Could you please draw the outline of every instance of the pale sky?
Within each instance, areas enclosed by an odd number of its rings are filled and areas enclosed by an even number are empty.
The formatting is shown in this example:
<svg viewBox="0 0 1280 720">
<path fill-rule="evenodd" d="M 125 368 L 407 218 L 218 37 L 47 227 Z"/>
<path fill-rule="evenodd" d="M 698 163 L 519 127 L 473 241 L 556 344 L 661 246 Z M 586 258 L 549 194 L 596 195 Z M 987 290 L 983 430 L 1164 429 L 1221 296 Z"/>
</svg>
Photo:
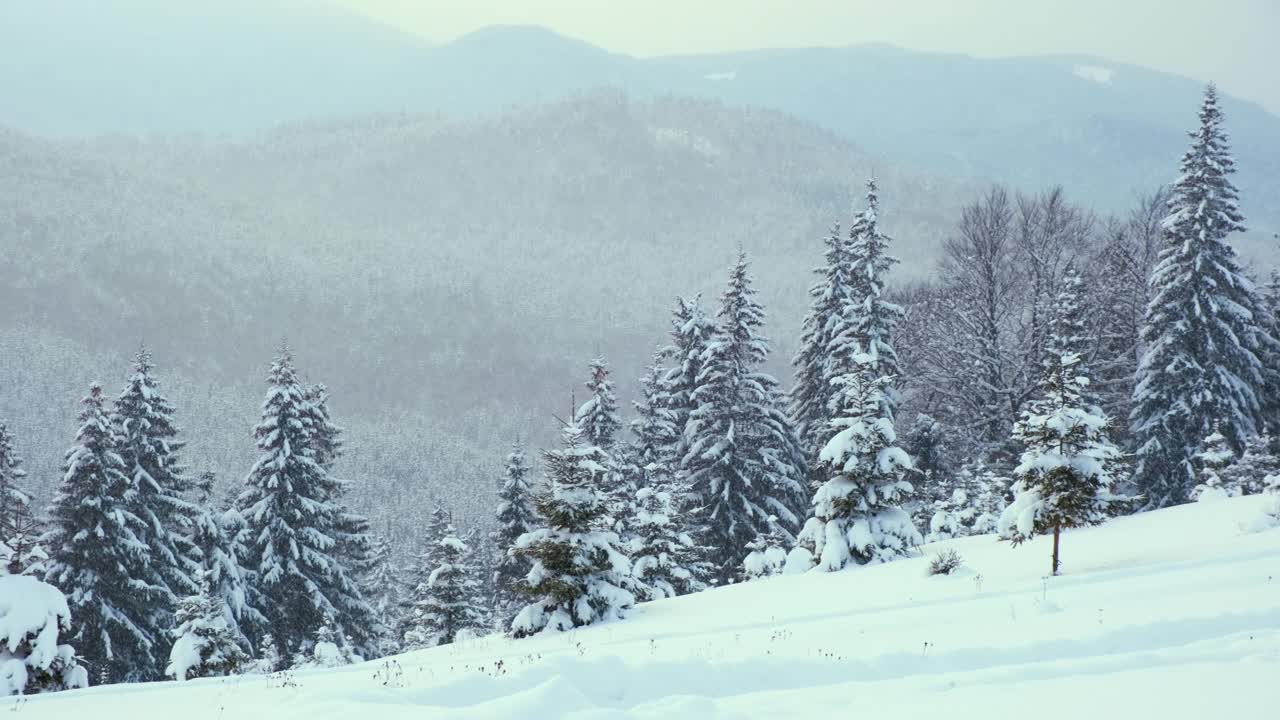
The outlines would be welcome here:
<svg viewBox="0 0 1280 720">
<path fill-rule="evenodd" d="M 1227 92 L 1257 102 L 1280 115 L 1280 0 L 335 0 L 340 4 L 440 43 L 492 24 L 537 24 L 617 52 L 640 56 L 776 47 L 835 46 L 879 41 L 913 49 L 956 52 L 982 56 L 1082 53 L 1216 82 Z"/>
</svg>

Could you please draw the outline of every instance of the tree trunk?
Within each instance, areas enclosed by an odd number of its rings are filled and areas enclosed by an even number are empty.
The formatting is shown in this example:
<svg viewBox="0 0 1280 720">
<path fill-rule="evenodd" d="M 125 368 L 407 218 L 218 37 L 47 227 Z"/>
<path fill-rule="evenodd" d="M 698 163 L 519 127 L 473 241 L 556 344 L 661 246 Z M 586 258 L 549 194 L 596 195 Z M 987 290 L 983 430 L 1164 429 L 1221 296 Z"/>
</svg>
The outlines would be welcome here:
<svg viewBox="0 0 1280 720">
<path fill-rule="evenodd" d="M 1056 577 L 1059 573 L 1060 558 L 1059 553 L 1060 527 L 1061 526 L 1055 525 L 1053 535 L 1052 569 L 1052 575 Z"/>
</svg>

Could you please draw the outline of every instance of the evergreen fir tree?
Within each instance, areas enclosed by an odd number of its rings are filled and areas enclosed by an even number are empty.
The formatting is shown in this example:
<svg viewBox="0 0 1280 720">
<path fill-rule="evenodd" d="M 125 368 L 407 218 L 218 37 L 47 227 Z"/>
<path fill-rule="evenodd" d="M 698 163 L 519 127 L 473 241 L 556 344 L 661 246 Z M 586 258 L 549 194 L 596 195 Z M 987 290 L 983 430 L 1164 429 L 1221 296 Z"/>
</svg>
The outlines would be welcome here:
<svg viewBox="0 0 1280 720">
<path fill-rule="evenodd" d="M 855 364 L 866 366 L 874 376 L 888 378 L 888 383 L 880 394 L 881 416 L 893 421 L 897 405 L 897 395 L 893 385 L 902 378 L 893 341 L 894 332 L 903 314 L 901 307 L 885 299 L 885 278 L 898 259 L 886 253 L 890 239 L 880 231 L 878 221 L 878 194 L 876 182 L 872 179 L 867 182 L 867 209 L 858 215 L 851 229 L 848 251 L 850 262 L 849 288 L 844 313 L 848 324 L 832 341 L 833 345 L 849 348 L 860 357 L 852 359 Z M 839 409 L 839 399 L 828 410 Z M 852 358 L 850 350 L 843 353 Z"/>
<path fill-rule="evenodd" d="M 437 556 L 440 562 L 424 580 L 415 594 L 418 598 L 409 616 L 409 628 L 405 635 L 406 646 L 414 648 L 431 647 L 454 642 L 461 632 L 475 633 L 485 630 L 487 615 L 481 601 L 479 570 L 471 563 L 471 551 L 458 537 L 455 529 L 450 524 L 445 531 L 445 537 L 440 541 Z"/>
<path fill-rule="evenodd" d="M 343 444 L 340 436 L 344 430 L 332 422 L 328 405 L 329 397 L 328 388 L 323 384 L 314 384 L 306 387 L 304 394 L 308 419 L 307 421 L 311 428 L 311 443 L 314 448 L 315 461 L 327 471 L 332 471 L 334 463 L 341 457 Z"/>
<path fill-rule="evenodd" d="M 224 602 L 216 595 L 208 571 L 197 570 L 198 592 L 181 600 L 175 615 L 177 626 L 173 631 L 174 640 L 165 674 L 180 681 L 201 677 L 221 676 L 235 674 L 248 664 L 249 657 L 242 648 L 236 632 L 227 624 Z"/>
<path fill-rule="evenodd" d="M 496 557 L 493 580 L 495 621 L 505 630 L 521 607 L 520 583 L 524 580 L 530 568 L 527 558 L 512 552 L 519 538 L 533 529 L 538 521 L 532 501 L 532 493 L 529 482 L 529 469 L 523 446 L 517 441 L 507 458 L 505 474 L 500 480 L 496 516 L 497 528 L 492 534 L 493 543 L 496 548 Z"/>
<path fill-rule="evenodd" d="M 155 602 L 149 605 L 148 632 L 154 638 L 167 640 L 179 598 L 193 594 L 198 589 L 193 578 L 199 567 L 197 552 L 189 540 L 197 509 L 182 496 L 192 487 L 178 456 L 185 443 L 178 439 L 179 430 L 173 421 L 174 409 L 160 391 L 150 354 L 144 347 L 136 353 L 132 376 L 115 402 L 113 419 L 117 427 L 117 449 L 130 482 L 128 496 L 131 512 L 143 520 L 138 539 L 148 547 L 149 565 L 154 575 L 147 581 L 166 590 Z"/>
<path fill-rule="evenodd" d="M 340 635 L 352 634 L 360 648 L 371 647 L 372 612 L 347 569 L 334 552 L 343 527 L 345 510 L 332 499 L 340 494 L 339 482 L 329 476 L 312 446 L 308 404 L 293 367 L 290 352 L 283 348 L 270 370 L 261 421 L 255 431 L 261 457 L 250 472 L 239 503 L 248 524 L 248 565 L 256 575 L 257 605 L 264 616 L 282 658 L 291 658 L 308 648 L 313 631 L 329 619 Z"/>
<path fill-rule="evenodd" d="M 706 589 L 706 578 L 713 570 L 701 558 L 702 550 L 682 525 L 679 502 L 664 482 L 659 482 L 637 491 L 636 535 L 630 549 L 634 577 L 637 583 L 638 599 L 646 601 L 668 598 Z"/>
<path fill-rule="evenodd" d="M 1191 133 L 1192 145 L 1182 160 L 1182 174 L 1174 186 L 1169 213 L 1163 224 L 1167 242 L 1151 278 L 1152 296 L 1141 338 L 1146 349 L 1139 366 L 1132 425 L 1138 445 L 1135 479 L 1148 507 L 1157 508 L 1186 501 L 1196 483 L 1192 458 L 1203 438 L 1213 431 L 1215 421 L 1234 454 L 1242 452 L 1247 438 L 1264 430 L 1266 374 L 1262 364 L 1266 348 L 1275 342 L 1260 322 L 1262 308 L 1254 288 L 1241 271 L 1228 237 L 1243 230 L 1236 189 L 1228 177 L 1235 171 L 1214 86 L 1205 91 L 1198 130 Z"/>
<path fill-rule="evenodd" d="M 409 644 L 408 632 L 415 627 L 412 617 L 415 608 L 427 601 L 425 595 L 429 587 L 427 580 L 432 572 L 443 563 L 442 541 L 448 536 L 449 529 L 452 525 L 451 514 L 439 501 L 427 517 L 427 521 L 423 529 L 421 550 L 415 558 L 413 566 L 410 571 L 407 585 L 408 591 L 403 601 L 401 612 L 401 624 L 397 629 L 397 634 L 405 644 Z"/>
<path fill-rule="evenodd" d="M 1107 507 L 1114 499 L 1110 493 L 1119 452 L 1106 435 L 1109 422 L 1098 406 L 1088 400 L 1089 377 L 1080 352 L 1083 342 L 1078 282 L 1072 281 L 1070 272 L 1054 308 L 1054 317 L 1044 357 L 1038 397 L 1027 404 L 1012 437 L 1025 448 L 1019 465 L 1015 470 L 1014 501 L 1000 516 L 1000 533 L 1016 545 L 1038 534 L 1053 533 L 1052 574 L 1058 575 L 1060 531 L 1101 522 L 1105 519 Z"/>
<path fill-rule="evenodd" d="M 768 530 L 768 516 L 777 515 L 785 532 L 797 528 L 803 508 L 803 456 L 789 419 L 783 411 L 776 380 L 760 369 L 768 356 L 768 341 L 759 333 L 764 321 L 764 310 L 755 300 L 746 255 L 741 253 L 731 272 L 729 287 L 722 297 L 719 332 L 705 350 L 692 399 L 695 405 L 685 431 L 688 447 L 682 466 L 692 487 L 698 492 L 705 511 L 706 533 L 704 540 L 712 549 L 718 580 L 724 584 L 737 576 L 744 547 L 762 530 Z"/>
<path fill-rule="evenodd" d="M 363 597 L 370 603 L 376 624 L 377 649 L 379 657 L 399 653 L 401 646 L 399 630 L 402 626 L 402 609 L 405 602 L 404 584 L 391 552 L 391 545 L 385 540 L 380 538 L 373 543 L 373 551 L 370 566 L 360 579 L 360 586 Z"/>
<path fill-rule="evenodd" d="M 824 265 L 814 271 L 822 279 L 810 288 L 811 307 L 804 321 L 800 350 L 792 362 L 795 369 L 795 385 L 790 394 L 790 412 L 807 461 L 809 484 L 815 486 L 826 480 L 823 467 L 817 456 L 828 439 L 828 430 L 838 396 L 835 379 L 851 371 L 854 348 L 845 343 L 835 343 L 835 338 L 847 338 L 850 322 L 848 315 L 851 265 L 849 241 L 842 237 L 837 223 L 825 241 Z"/>
<path fill-rule="evenodd" d="M 602 527 L 606 516 L 605 497 L 600 488 L 601 476 L 605 471 L 604 454 L 599 448 L 587 443 L 583 429 L 571 422 L 563 429 L 563 448 L 544 452 L 547 487 L 535 502 L 543 525 L 519 538 L 513 551 L 518 555 L 529 558 L 531 568 L 520 590 L 531 599 L 512 621 L 512 632 L 518 638 L 550 630 L 565 630 L 619 617 L 635 603 L 634 595 L 627 589 L 631 568 L 616 533 Z"/>
<path fill-rule="evenodd" d="M 1265 435 L 1252 437 L 1247 440 L 1244 454 L 1236 461 L 1219 472 L 1224 486 L 1239 488 L 1242 494 L 1250 495 L 1265 492 L 1265 478 L 1270 475 L 1280 475 L 1280 457 L 1276 452 L 1278 444 L 1273 436 Z"/>
<path fill-rule="evenodd" d="M 926 537 L 926 543 L 953 538 L 995 533 L 998 527 L 999 518 L 1005 507 L 1005 490 L 1012 485 L 1012 481 L 997 476 L 993 471 L 981 467 L 976 470 L 964 467 L 950 486 L 952 490 L 951 495 L 934 502 L 932 506 L 933 513 L 928 522 L 929 533 Z"/>
<path fill-rule="evenodd" d="M 153 608 L 171 600 L 170 589 L 156 581 L 157 575 L 150 563 L 146 521 L 134 514 L 129 498 L 131 484 L 123 461 L 116 450 L 115 428 L 105 408 L 100 385 L 94 384 L 84 401 L 76 443 L 66 454 L 63 480 L 50 509 L 51 529 L 48 541 L 51 556 L 44 579 L 66 594 L 73 620 L 70 640 L 94 677 L 109 683 L 157 678 L 161 672 L 152 622 Z"/>
<path fill-rule="evenodd" d="M 1192 499 L 1199 501 L 1213 500 L 1242 495 L 1244 490 L 1237 485 L 1226 481 L 1223 477 L 1227 469 L 1234 464 L 1235 456 L 1223 435 L 1216 430 L 1201 442 L 1202 449 L 1193 457 L 1199 483 L 1192 493 Z"/>
<path fill-rule="evenodd" d="M 4 422 L 0 422 L 0 542 L 6 542 L 13 535 L 20 516 L 29 514 L 30 496 L 19 487 L 19 483 L 27 476 L 22 466 L 23 460 L 16 452 L 13 446 L 13 438 Z"/>
<path fill-rule="evenodd" d="M 878 374 L 876 358 L 865 354 L 855 358 L 858 370 L 837 380 L 844 393 L 840 417 L 832 423 L 835 433 L 821 452 L 820 459 L 829 466 L 830 479 L 816 491 L 813 501 L 813 514 L 800 534 L 798 547 L 808 552 L 817 568 L 826 571 L 840 570 L 849 565 L 890 561 L 905 554 L 922 541 L 909 516 L 901 507 L 914 489 L 904 476 L 912 466 L 909 456 L 896 445 L 896 435 L 889 414 L 892 404 L 883 397 L 890 391 L 888 378 Z"/>
<path fill-rule="evenodd" d="M 782 574 L 787 563 L 788 555 L 786 549 L 787 539 L 778 525 L 776 517 L 770 517 L 767 530 L 759 533 L 746 547 L 747 554 L 742 563 L 740 580 L 747 581 Z"/>
<path fill-rule="evenodd" d="M 602 479 L 602 488 L 607 495 L 606 506 L 614 529 L 624 541 L 629 540 L 631 519 L 635 511 L 634 504 L 635 487 L 631 487 L 628 475 L 623 472 L 623 465 L 618 438 L 621 422 L 618 416 L 618 406 L 613 386 L 606 363 L 601 357 L 590 362 L 590 380 L 585 384 L 590 393 L 588 399 L 575 411 L 574 422 L 583 429 L 585 442 L 598 448 L 604 453 L 606 471 Z"/>
<path fill-rule="evenodd" d="M 940 504 L 945 504 L 951 501 L 960 478 L 953 478 L 946 457 L 946 431 L 942 424 L 929 415 L 920 412 L 903 439 L 902 447 L 913 460 L 913 467 L 907 477 L 914 490 L 914 497 L 906 506 L 916 527 L 928 527 Z"/>
<path fill-rule="evenodd" d="M 221 510 L 214 506 L 213 492 L 214 478 L 213 473 L 205 472 L 196 483 L 200 509 L 192 530 L 191 541 L 197 552 L 202 576 L 210 599 L 218 606 L 227 629 L 241 646 L 247 650 L 252 648 L 251 638 L 257 637 L 267 619 L 249 603 L 249 590 L 254 578 L 241 564 L 247 554 L 246 542 L 247 524 L 239 511 L 232 506 Z"/>
<path fill-rule="evenodd" d="M 632 487 L 641 488 L 651 485 L 651 469 L 659 468 L 669 474 L 675 471 L 671 464 L 673 453 L 667 451 L 679 441 L 670 412 L 665 406 L 662 385 L 666 370 L 663 366 L 664 351 L 658 349 L 640 382 L 641 398 L 633 402 L 636 418 L 629 424 L 633 438 L 627 457 L 627 471 Z"/>
<path fill-rule="evenodd" d="M 663 463 L 674 471 L 683 473 L 682 464 L 689 445 L 687 430 L 691 414 L 698 404 L 694 397 L 705 362 L 708 347 L 715 337 L 717 332 L 715 321 L 707 317 L 700 304 L 700 296 L 690 300 L 678 299 L 672 320 L 672 344 L 662 351 L 663 357 L 669 358 L 671 365 L 664 373 L 654 394 L 653 407 L 661 408 L 671 428 L 664 431 L 661 444 L 656 451 Z"/>
<path fill-rule="evenodd" d="M 22 467 L 23 461 L 13 448 L 13 439 L 4 423 L 0 422 L 0 574 L 43 576 L 47 554 L 40 540 L 43 528 L 32 512 L 30 496 L 19 487 L 19 483 L 27 474 Z"/>
</svg>

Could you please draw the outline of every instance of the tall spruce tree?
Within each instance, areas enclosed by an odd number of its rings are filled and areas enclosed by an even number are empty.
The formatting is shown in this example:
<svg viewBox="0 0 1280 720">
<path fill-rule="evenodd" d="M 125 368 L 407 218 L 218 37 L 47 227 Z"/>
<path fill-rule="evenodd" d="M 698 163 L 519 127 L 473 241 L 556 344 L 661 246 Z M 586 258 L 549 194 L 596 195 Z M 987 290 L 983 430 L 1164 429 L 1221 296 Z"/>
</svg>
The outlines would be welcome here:
<svg viewBox="0 0 1280 720">
<path fill-rule="evenodd" d="M 497 529 L 493 531 L 492 538 L 496 553 L 493 583 L 495 620 L 505 630 L 521 607 L 519 587 L 530 569 L 527 559 L 511 551 L 520 537 L 534 529 L 538 521 L 533 503 L 529 477 L 530 471 L 523 446 L 517 441 L 507 458 L 504 476 L 500 480 L 496 513 Z"/>
<path fill-rule="evenodd" d="M 701 557 L 705 550 L 700 541 L 702 527 L 698 520 L 699 504 L 684 475 L 679 472 L 671 452 L 678 442 L 670 410 L 666 406 L 662 387 L 664 351 L 658 351 L 641 383 L 641 399 L 634 402 L 637 416 L 630 426 L 634 437 L 630 454 L 633 475 L 637 480 L 635 535 L 630 548 L 640 596 L 645 599 L 687 594 L 705 589 L 714 568 Z"/>
<path fill-rule="evenodd" d="M 586 383 L 590 396 L 575 412 L 574 422 L 583 429 L 585 441 L 601 450 L 605 456 L 605 472 L 602 478 L 602 489 L 606 494 L 607 511 L 614 528 L 625 541 L 630 536 L 630 523 L 635 512 L 634 501 L 635 488 L 631 486 L 629 474 L 625 473 L 618 435 L 622 425 L 618 415 L 618 404 L 607 365 L 603 358 L 594 358 L 589 365 L 590 377 Z"/>
<path fill-rule="evenodd" d="M 816 485 L 826 479 L 818 455 L 828 438 L 828 432 L 839 394 L 835 379 L 853 370 L 852 347 L 846 343 L 832 341 L 846 336 L 850 325 L 848 316 L 851 263 L 849 240 L 841 235 L 838 223 L 825 240 L 824 265 L 814 271 L 821 279 L 810 288 L 811 307 L 804 320 L 800 350 L 791 363 L 795 368 L 795 384 L 790 395 L 790 413 L 806 457 L 810 485 Z"/>
<path fill-rule="evenodd" d="M 703 540 L 711 547 L 718 580 L 725 584 L 737 576 L 744 548 L 760 531 L 767 530 L 770 515 L 777 515 L 784 530 L 792 534 L 798 526 L 804 504 L 802 451 L 782 404 L 776 380 L 761 370 L 770 347 L 760 331 L 764 323 L 764 311 L 754 298 L 747 256 L 742 252 L 731 271 L 729 285 L 722 298 L 717 335 L 704 351 L 686 432 L 688 447 L 682 465 L 703 504 L 707 529 Z"/>
<path fill-rule="evenodd" d="M 20 516 L 28 514 L 31 497 L 19 487 L 20 481 L 27 476 L 22 466 L 23 460 L 17 453 L 13 446 L 13 438 L 5 424 L 0 421 L 0 542 L 5 542 L 13 535 Z"/>
<path fill-rule="evenodd" d="M 451 512 L 437 501 L 431 512 L 427 514 L 426 522 L 422 530 L 420 551 L 416 556 L 408 577 L 407 585 L 408 591 L 403 601 L 400 626 L 396 632 L 407 647 L 418 647 L 414 644 L 423 639 L 418 636 L 411 637 L 408 632 L 415 627 L 412 617 L 414 609 L 426 601 L 425 595 L 429 586 L 426 582 L 430 575 L 442 562 L 442 543 L 452 525 Z"/>
<path fill-rule="evenodd" d="M 1100 523 L 1105 519 L 1107 506 L 1113 501 L 1111 490 L 1120 453 L 1107 436 L 1108 419 L 1088 396 L 1089 377 L 1081 355 L 1085 341 L 1079 300 L 1080 278 L 1070 271 L 1056 302 L 1043 362 L 1038 397 L 1028 403 L 1013 431 L 1014 440 L 1025 448 L 1015 472 L 1014 501 L 1003 513 L 999 521 L 1000 534 L 1017 545 L 1035 535 L 1053 533 L 1052 574 L 1058 575 L 1060 563 L 1059 545 L 1062 530 Z"/>
<path fill-rule="evenodd" d="M 404 582 L 400 576 L 400 569 L 392 555 L 390 543 L 380 537 L 374 542 L 370 565 L 361 576 L 359 582 L 362 594 L 372 608 L 376 625 L 375 633 L 378 655 L 383 656 L 391 655 L 400 651 L 401 641 L 399 630 L 402 626 L 402 609 L 405 602 Z"/>
<path fill-rule="evenodd" d="M 247 488 L 238 499 L 249 527 L 248 565 L 256 576 L 256 604 L 268 621 L 268 631 L 285 663 L 309 650 L 317 629 L 330 621 L 339 637 L 351 635 L 359 649 L 372 653 L 372 612 L 345 564 L 334 553 L 343 529 L 345 510 L 333 499 L 341 494 L 339 484 L 315 457 L 305 391 L 298 380 L 288 348 L 283 348 L 271 367 L 268 377 L 269 387 L 255 434 L 261 455 L 246 479 Z"/>
<path fill-rule="evenodd" d="M 599 448 L 587 442 L 584 430 L 573 422 L 563 428 L 561 449 L 544 452 L 547 486 L 536 502 L 542 525 L 520 537 L 513 552 L 530 560 L 531 568 L 520 589 L 530 600 L 513 620 L 511 630 L 517 638 L 552 630 L 566 630 L 620 617 L 636 600 L 629 590 L 631 566 L 616 533 L 605 527 L 606 497 L 600 488 L 605 456 Z"/>
<path fill-rule="evenodd" d="M 27 473 L 22 467 L 23 461 L 13 448 L 13 438 L 5 424 L 0 421 L 0 574 L 29 574 L 43 576 L 47 554 L 40 540 L 42 529 L 31 508 L 31 497 L 18 486 Z"/>
<path fill-rule="evenodd" d="M 107 682 L 139 681 L 160 677 L 159 639 L 153 626 L 154 607 L 172 601 L 171 593 L 150 564 L 150 548 L 146 543 L 148 524 L 134 513 L 130 500 L 131 484 L 123 461 L 117 452 L 116 428 L 104 406 L 101 386 L 94 384 L 83 401 L 76 443 L 66 454 L 62 483 L 50 508 L 51 528 L 48 541 L 51 556 L 44 579 L 65 593 L 73 620 L 73 632 L 70 638 L 93 678 Z"/>
<path fill-rule="evenodd" d="M 424 578 L 415 594 L 417 598 L 407 620 L 409 626 L 404 638 L 408 647 L 431 647 L 454 642 L 462 632 L 479 633 L 486 628 L 487 612 L 482 603 L 480 571 L 472 562 L 472 553 L 450 523 L 445 529 L 435 554 L 439 564 Z"/>
<path fill-rule="evenodd" d="M 888 379 L 880 400 L 884 406 L 880 415 L 893 422 L 897 404 L 895 384 L 901 381 L 901 372 L 893 342 L 894 332 L 903 314 L 903 309 L 885 297 L 885 282 L 888 272 L 899 260 L 886 252 L 891 239 L 881 232 L 879 225 L 879 202 L 876 181 L 872 179 L 867 182 L 867 208 L 856 217 L 851 230 L 848 252 L 850 265 L 849 286 L 844 313 L 848 324 L 832 341 L 834 346 L 847 348 L 860 355 L 857 361 L 874 375 Z"/>
<path fill-rule="evenodd" d="M 1242 452 L 1247 438 L 1263 430 L 1266 382 L 1262 360 L 1266 345 L 1274 342 L 1260 322 L 1261 305 L 1251 282 L 1243 275 L 1228 237 L 1244 229 L 1231 174 L 1235 172 L 1215 87 L 1207 87 L 1199 113 L 1200 127 L 1190 134 L 1192 142 L 1181 163 L 1182 174 L 1176 182 L 1163 226 L 1167 242 L 1150 280 L 1153 292 L 1142 333 L 1145 352 L 1139 364 L 1131 426 L 1138 441 L 1136 483 L 1148 507 L 1154 508 L 1186 502 L 1196 483 L 1192 459 L 1204 437 L 1212 433 L 1215 421 L 1234 453 Z"/>
<path fill-rule="evenodd" d="M 829 478 L 813 495 L 813 514 L 799 535 L 797 549 L 808 552 L 812 564 L 822 571 L 836 571 L 853 564 L 886 562 L 901 556 L 923 541 L 907 512 L 902 507 L 914 489 L 905 478 L 913 463 L 897 443 L 890 411 L 892 403 L 884 398 L 891 391 L 889 378 L 881 374 L 873 354 L 859 354 L 855 371 L 836 380 L 844 393 L 839 417 L 831 424 L 833 435 L 819 455 L 828 468 Z"/>
<path fill-rule="evenodd" d="M 200 512 L 196 517 L 192 530 L 191 541 L 197 551 L 201 570 L 210 598 L 217 603 L 228 630 L 242 647 L 248 650 L 254 647 L 253 639 L 259 637 L 266 624 L 266 619 L 250 602 L 250 587 L 256 579 L 242 564 L 247 555 L 246 540 L 247 526 L 241 513 L 230 503 L 220 508 L 213 496 L 214 476 L 206 471 L 196 482 Z"/>
<path fill-rule="evenodd" d="M 716 322 L 707 316 L 701 305 L 700 295 L 690 300 L 679 298 L 672 319 L 672 343 L 661 352 L 671 363 L 671 367 L 665 370 L 655 392 L 654 406 L 663 408 L 670 427 L 657 451 L 673 470 L 680 471 L 690 441 L 686 433 L 691 415 L 697 404 L 694 397 L 705 362 L 707 348 L 717 334 Z"/>
<path fill-rule="evenodd" d="M 148 548 L 150 566 L 156 574 L 148 581 L 167 590 L 150 608 L 149 631 L 151 635 L 168 643 L 178 599 L 196 594 L 198 588 L 193 578 L 199 567 L 198 552 L 189 540 L 198 509 L 183 496 L 193 487 L 178 456 L 185 443 L 178 438 L 179 430 L 173 419 L 174 409 L 160 390 L 149 351 L 144 347 L 136 354 L 131 377 L 114 404 L 113 420 L 117 427 L 117 450 L 130 482 L 128 497 L 131 512 L 144 521 L 138 537 Z"/>
</svg>

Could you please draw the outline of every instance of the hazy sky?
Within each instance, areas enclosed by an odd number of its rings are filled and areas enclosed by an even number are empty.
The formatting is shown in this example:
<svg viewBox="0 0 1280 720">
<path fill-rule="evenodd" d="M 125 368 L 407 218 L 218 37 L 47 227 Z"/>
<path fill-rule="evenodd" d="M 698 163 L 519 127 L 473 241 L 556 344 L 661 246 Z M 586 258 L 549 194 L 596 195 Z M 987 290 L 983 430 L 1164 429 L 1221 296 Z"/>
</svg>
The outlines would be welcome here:
<svg viewBox="0 0 1280 720">
<path fill-rule="evenodd" d="M 615 51 L 641 56 L 769 47 L 786 47 L 884 42 L 915 49 L 961 52 L 986 56 L 1062 53 L 1090 54 L 1216 82 L 1227 92 L 1256 101 L 1280 115 L 1280 0 L 336 0 L 366 14 L 439 42 L 490 24 L 538 24 Z"/>
</svg>

